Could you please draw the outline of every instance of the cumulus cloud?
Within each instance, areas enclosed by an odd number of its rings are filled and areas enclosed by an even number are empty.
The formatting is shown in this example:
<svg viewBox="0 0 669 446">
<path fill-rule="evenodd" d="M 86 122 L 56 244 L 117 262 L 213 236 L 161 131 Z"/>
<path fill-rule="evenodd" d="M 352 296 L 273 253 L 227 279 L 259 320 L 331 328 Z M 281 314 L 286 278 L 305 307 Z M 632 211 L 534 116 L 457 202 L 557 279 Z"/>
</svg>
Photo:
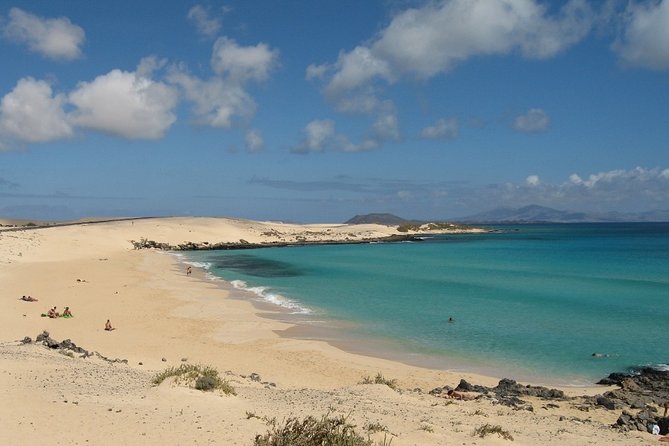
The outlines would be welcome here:
<svg viewBox="0 0 669 446">
<path fill-rule="evenodd" d="M 335 123 L 333 120 L 315 120 L 306 125 L 302 132 L 303 134 L 301 142 L 292 148 L 291 151 L 304 154 L 318 152 L 322 152 L 328 149 L 345 152 L 359 152 L 377 149 L 384 138 L 388 138 L 395 137 L 396 123 L 394 117 L 390 116 L 385 120 L 377 121 L 374 126 L 375 134 L 363 137 L 360 142 L 355 143 L 350 140 L 345 135 L 336 132 Z"/>
<path fill-rule="evenodd" d="M 260 131 L 256 129 L 252 129 L 247 132 L 245 136 L 245 144 L 248 152 L 257 152 L 261 151 L 264 147 L 264 139 Z"/>
<path fill-rule="evenodd" d="M 543 59 L 552 57 L 583 39 L 593 26 L 594 14 L 586 0 L 569 0 L 558 8 L 535 0 L 438 0 L 427 2 L 420 6 L 404 10 L 395 15 L 387 26 L 366 42 L 348 51 L 341 51 L 335 62 L 308 66 L 306 73 L 307 79 L 323 79 L 325 94 L 338 111 L 365 113 L 374 116 L 375 122 L 370 130 L 372 140 L 378 125 L 389 117 L 379 105 L 388 102 L 379 99 L 382 87 L 407 79 L 425 80 L 449 71 L 459 64 L 473 57 L 514 54 L 533 59 Z M 428 138 L 454 137 L 455 127 L 452 122 L 445 121 L 423 130 L 421 137 Z M 538 116 L 533 115 L 521 120 L 521 128 L 525 131 L 542 131 L 541 122 L 527 121 Z"/>
<path fill-rule="evenodd" d="M 212 37 L 216 35 L 220 29 L 222 25 L 220 17 L 212 17 L 210 9 L 198 4 L 192 7 L 188 12 L 187 17 L 196 27 L 199 33 L 207 37 Z"/>
<path fill-rule="evenodd" d="M 211 65 L 215 75 L 208 79 L 202 79 L 190 73 L 184 65 L 172 66 L 167 77 L 168 82 L 179 87 L 186 99 L 194 104 L 194 111 L 199 123 L 213 127 L 228 128 L 234 125 L 236 119 L 248 119 L 255 113 L 256 104 L 247 91 L 247 83 L 251 81 L 266 81 L 271 71 L 278 63 L 279 52 L 262 43 L 252 46 L 241 46 L 231 39 L 222 36 L 214 44 L 211 60 Z"/>
<path fill-rule="evenodd" d="M 116 69 L 104 75 L 99 76 L 90 82 L 81 82 L 69 96 L 69 101 L 77 108 L 72 114 L 72 120 L 77 126 L 131 139 L 160 139 L 177 118 L 173 111 L 177 103 L 178 97 L 176 91 L 168 85 L 134 73 Z"/>
<path fill-rule="evenodd" d="M 441 118 L 434 123 L 434 124 L 423 129 L 420 134 L 421 138 L 428 139 L 453 139 L 458 137 L 459 133 L 459 129 L 458 120 L 454 118 Z"/>
<path fill-rule="evenodd" d="M 543 109 L 530 109 L 526 114 L 518 116 L 514 119 L 513 128 L 519 131 L 529 133 L 537 133 L 545 131 L 550 126 L 550 117 Z"/>
<path fill-rule="evenodd" d="M 54 94 L 50 85 L 46 82 L 27 77 L 20 80 L 12 91 L 3 97 L 0 103 L 0 136 L 6 138 L 32 143 L 43 143 L 71 136 L 74 131 L 63 108 L 67 98 L 62 94 Z"/>
<path fill-rule="evenodd" d="M 314 120 L 307 124 L 303 130 L 303 135 L 302 142 L 297 146 L 293 148 L 293 151 L 298 153 L 321 152 L 325 150 L 325 148 L 332 144 L 335 138 L 335 122 L 332 120 Z"/>
<path fill-rule="evenodd" d="M 391 83 L 402 77 L 425 79 L 450 70 L 459 63 L 475 56 L 500 55 L 516 52 L 527 58 L 540 59 L 552 57 L 585 37 L 592 26 L 593 13 L 585 0 L 570 0 L 553 16 L 549 15 L 548 6 L 533 0 L 444 0 L 433 2 L 428 2 L 423 6 L 402 11 L 393 18 L 390 24 L 367 44 L 358 46 L 351 51 L 341 53 L 333 66 L 334 72 L 326 88 L 330 94 L 357 88 L 377 78 Z"/>
<path fill-rule="evenodd" d="M 666 209 L 666 203 L 669 203 L 669 169 L 635 167 L 629 170 L 620 169 L 595 173 L 583 177 L 575 173 L 570 175 L 564 183 L 542 183 L 537 175 L 529 175 L 523 184 L 492 185 L 483 190 L 462 192 L 460 198 L 473 204 L 481 201 L 491 203 L 492 207 L 505 206 L 518 206 L 530 204 L 538 204 L 559 208 L 581 210 L 606 211 L 616 210 L 620 211 L 635 210 Z"/>
<path fill-rule="evenodd" d="M 614 43 L 613 48 L 619 55 L 623 63 L 630 66 L 637 66 L 659 70 L 669 70 L 669 0 L 662 0 L 643 3 L 630 2 L 625 15 L 624 31 L 621 37 Z"/>
<path fill-rule="evenodd" d="M 228 128 L 233 125 L 235 118 L 247 119 L 255 113 L 256 104 L 242 86 L 235 82 L 229 81 L 216 76 L 206 80 L 199 79 L 182 68 L 175 68 L 170 71 L 167 78 L 169 82 L 180 87 L 186 99 L 194 104 L 194 111 L 200 124 L 221 128 Z"/>
<path fill-rule="evenodd" d="M 529 175 L 526 179 L 526 184 L 531 187 L 534 187 L 539 185 L 540 184 L 540 180 L 538 175 Z"/>
<path fill-rule="evenodd" d="M 3 31 L 5 37 L 16 42 L 26 44 L 30 50 L 52 59 L 59 59 L 72 60 L 81 56 L 81 48 L 85 39 L 85 33 L 82 28 L 74 24 L 66 17 L 48 19 L 39 17 L 17 8 L 11 8 L 9 12 L 9 19 Z"/>
<path fill-rule="evenodd" d="M 319 79 L 323 78 L 328 70 L 328 66 L 324 64 L 321 65 L 311 64 L 306 69 L 305 80 Z"/>
<path fill-rule="evenodd" d="M 279 53 L 277 49 L 271 49 L 266 43 L 259 43 L 254 46 L 241 46 L 235 41 L 226 37 L 222 37 L 217 39 L 214 45 L 211 63 L 212 67 L 217 74 L 227 75 L 229 79 L 240 82 L 244 82 L 249 80 L 262 81 L 267 79 L 271 70 L 277 64 Z"/>
</svg>

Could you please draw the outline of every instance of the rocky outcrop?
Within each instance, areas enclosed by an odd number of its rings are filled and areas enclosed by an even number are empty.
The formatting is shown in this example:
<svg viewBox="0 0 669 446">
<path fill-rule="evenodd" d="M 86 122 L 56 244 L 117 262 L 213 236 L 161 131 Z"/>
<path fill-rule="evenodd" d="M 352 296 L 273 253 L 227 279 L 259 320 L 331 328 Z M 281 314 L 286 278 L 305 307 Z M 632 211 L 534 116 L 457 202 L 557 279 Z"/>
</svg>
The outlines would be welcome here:
<svg viewBox="0 0 669 446">
<path fill-rule="evenodd" d="M 438 396 L 446 395 L 450 390 L 454 390 L 458 392 L 474 392 L 487 397 L 491 398 L 500 404 L 519 409 L 533 411 L 532 405 L 520 397 L 536 397 L 543 400 L 558 401 L 564 401 L 570 399 L 561 391 L 540 386 L 522 385 L 511 379 L 504 378 L 494 387 L 487 387 L 468 383 L 466 380 L 462 379 L 458 385 L 453 389 L 449 386 L 440 387 L 432 390 L 428 393 Z"/>
<path fill-rule="evenodd" d="M 84 358 L 94 356 L 111 363 L 122 363 L 127 364 L 127 359 L 111 359 L 104 356 L 95 351 L 91 352 L 77 345 L 69 339 L 66 339 L 61 342 L 59 342 L 50 337 L 49 332 L 44 331 L 36 337 L 35 343 L 41 343 L 48 348 L 58 350 L 62 353 L 68 356 L 74 357 L 74 353 L 79 353 L 81 358 Z M 28 344 L 32 343 L 31 338 L 26 336 L 21 342 L 23 344 Z"/>
<path fill-rule="evenodd" d="M 648 367 L 632 373 L 613 373 L 597 383 L 603 385 L 615 385 L 619 388 L 590 398 L 589 403 L 611 410 L 623 410 L 614 427 L 618 428 L 624 431 L 630 430 L 647 431 L 651 433 L 653 426 L 658 426 L 661 434 L 666 435 L 669 431 L 669 418 L 664 416 L 664 408 L 661 416 L 657 408 L 662 408 L 669 400 L 669 371 L 660 370 Z M 635 414 L 631 411 L 635 409 L 639 409 Z"/>
<path fill-rule="evenodd" d="M 312 245 L 330 245 L 351 244 L 388 243 L 406 241 L 422 241 L 423 239 L 414 235 L 393 235 L 385 237 L 375 237 L 356 239 L 349 238 L 344 240 L 311 240 L 306 237 L 296 236 L 296 242 L 280 242 L 274 241 L 262 243 L 251 243 L 245 240 L 241 239 L 237 242 L 222 242 L 216 243 L 187 241 L 183 243 L 174 245 L 167 243 L 159 242 L 143 238 L 138 241 L 130 240 L 130 242 L 136 250 L 141 249 L 152 249 L 174 251 L 222 250 L 233 250 L 250 249 L 272 247 L 278 247 Z"/>
</svg>

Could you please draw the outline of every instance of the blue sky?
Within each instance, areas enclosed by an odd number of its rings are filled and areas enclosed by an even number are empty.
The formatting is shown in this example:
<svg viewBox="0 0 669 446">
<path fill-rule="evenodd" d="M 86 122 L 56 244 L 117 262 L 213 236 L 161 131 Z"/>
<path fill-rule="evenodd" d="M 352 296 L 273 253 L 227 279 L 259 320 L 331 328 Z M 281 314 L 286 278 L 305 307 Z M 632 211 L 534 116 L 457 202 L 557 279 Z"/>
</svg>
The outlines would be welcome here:
<svg viewBox="0 0 669 446">
<path fill-rule="evenodd" d="M 338 222 L 366 212 L 390 212 L 407 218 L 442 219 L 464 216 L 502 206 L 542 205 L 571 210 L 622 211 L 669 209 L 669 1 L 407 0 L 327 1 L 92 2 L 83 0 L 0 2 L 0 216 L 40 219 L 66 219 L 86 216 L 213 215 L 306 222 Z"/>
</svg>

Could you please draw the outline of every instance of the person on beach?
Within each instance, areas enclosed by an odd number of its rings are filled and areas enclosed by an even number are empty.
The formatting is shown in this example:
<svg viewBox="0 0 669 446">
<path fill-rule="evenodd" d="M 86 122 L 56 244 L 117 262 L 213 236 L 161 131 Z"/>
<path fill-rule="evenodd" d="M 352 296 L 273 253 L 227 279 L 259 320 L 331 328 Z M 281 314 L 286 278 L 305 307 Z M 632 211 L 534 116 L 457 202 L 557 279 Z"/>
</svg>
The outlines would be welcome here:
<svg viewBox="0 0 669 446">
<path fill-rule="evenodd" d="M 446 398 L 449 398 L 461 400 L 470 399 L 470 397 L 464 393 L 458 392 L 454 390 L 449 390 L 446 395 Z"/>
<path fill-rule="evenodd" d="M 66 318 L 70 318 L 73 317 L 73 316 L 70 310 L 69 311 L 69 307 L 65 307 L 65 310 L 63 312 L 62 317 Z"/>
<path fill-rule="evenodd" d="M 188 266 L 186 270 L 187 277 L 188 276 L 190 276 L 192 272 L 192 267 L 190 266 Z"/>
<path fill-rule="evenodd" d="M 110 331 L 114 330 L 114 329 L 111 324 L 109 319 L 108 319 L 105 324 L 105 331 Z"/>
<path fill-rule="evenodd" d="M 30 296 L 25 296 L 25 295 L 21 297 L 21 300 L 29 302 L 35 302 L 39 300 Z"/>
<path fill-rule="evenodd" d="M 668 400 L 664 403 L 663 408 L 664 406 L 664 412 L 663 417 L 666 417 L 669 409 L 669 400 Z"/>
<path fill-rule="evenodd" d="M 53 308 L 49 310 L 47 314 L 49 318 L 57 318 L 61 315 L 57 312 L 57 308 L 55 305 Z"/>
</svg>

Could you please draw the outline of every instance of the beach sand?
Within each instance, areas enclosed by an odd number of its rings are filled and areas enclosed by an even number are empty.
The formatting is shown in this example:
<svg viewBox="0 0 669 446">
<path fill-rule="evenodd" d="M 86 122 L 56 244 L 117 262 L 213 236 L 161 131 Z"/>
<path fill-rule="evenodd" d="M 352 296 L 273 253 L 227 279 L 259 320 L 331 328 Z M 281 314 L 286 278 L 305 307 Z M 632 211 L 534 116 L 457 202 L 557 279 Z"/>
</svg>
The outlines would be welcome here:
<svg viewBox="0 0 669 446">
<path fill-rule="evenodd" d="M 558 402 L 554 408 L 544 401 L 528 399 L 536 410 L 514 410 L 485 398 L 473 401 L 446 400 L 426 393 L 444 385 L 456 386 L 462 377 L 472 383 L 494 386 L 500 378 L 413 367 L 403 363 L 350 353 L 320 341 L 296 339 L 284 335 L 291 325 L 260 316 L 257 308 L 196 271 L 188 277 L 176 256 L 150 249 L 134 250 L 130 241 L 143 238 L 173 244 L 188 242 L 290 242 L 328 240 L 352 241 L 396 234 L 395 228 L 376 225 L 299 225 L 216 218 L 160 218 L 86 224 L 0 233 L 0 427 L 0 445 L 132 444 L 161 445 L 193 444 L 251 445 L 255 436 L 269 430 L 267 420 L 274 418 L 279 422 L 293 416 L 344 415 L 363 435 L 368 425 L 384 426 L 387 430 L 370 435 L 373 440 L 392 439 L 392 445 L 514 444 L 519 445 L 656 444 L 658 438 L 641 432 L 622 433 L 609 427 L 621 413 L 600 408 L 579 409 L 577 401 Z M 157 372 L 182 363 L 212 365 L 233 385 L 238 395 L 203 392 L 167 381 L 156 387 L 150 383 Z M 19 343 L 26 336 L 33 337 L 45 330 L 57 341 L 69 339 L 84 348 L 128 363 L 112 363 L 96 357 L 69 357 L 40 345 Z M 513 436 L 513 442 L 494 434 L 481 438 L 472 434 L 483 424 L 498 425 Z M 398 382 L 399 392 L 381 384 L 359 384 L 364 378 L 379 373 Z M 69 306 L 75 317 L 52 319 L 39 316 L 53 306 Z M 561 389 L 571 395 L 604 393 L 606 387 Z M 28 294 L 40 300 L 28 303 L 18 298 Z M 104 331 L 105 320 L 109 319 L 116 330 Z M 251 379 L 252 372 L 260 376 L 259 382 Z"/>
</svg>

